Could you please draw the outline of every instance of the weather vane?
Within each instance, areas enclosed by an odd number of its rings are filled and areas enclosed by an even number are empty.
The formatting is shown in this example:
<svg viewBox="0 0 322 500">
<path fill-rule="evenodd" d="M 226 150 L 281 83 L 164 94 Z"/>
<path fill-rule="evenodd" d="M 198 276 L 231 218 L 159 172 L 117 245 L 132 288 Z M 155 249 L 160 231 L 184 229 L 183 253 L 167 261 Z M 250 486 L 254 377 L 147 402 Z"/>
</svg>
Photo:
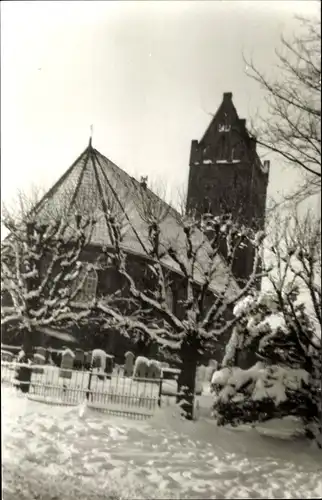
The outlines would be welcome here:
<svg viewBox="0 0 322 500">
<path fill-rule="evenodd" d="M 91 124 L 90 127 L 90 137 L 89 142 L 90 146 L 92 144 L 93 130 L 93 124 Z"/>
</svg>

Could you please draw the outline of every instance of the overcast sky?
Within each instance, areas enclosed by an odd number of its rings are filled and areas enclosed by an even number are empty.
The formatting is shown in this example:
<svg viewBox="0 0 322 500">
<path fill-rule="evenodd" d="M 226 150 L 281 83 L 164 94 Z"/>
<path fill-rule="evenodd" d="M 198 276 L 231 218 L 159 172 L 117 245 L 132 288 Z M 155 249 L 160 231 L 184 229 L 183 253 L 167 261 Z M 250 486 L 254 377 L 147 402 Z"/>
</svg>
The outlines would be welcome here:
<svg viewBox="0 0 322 500">
<path fill-rule="evenodd" d="M 17 190 L 32 185 L 50 187 L 64 172 L 89 143 L 90 125 L 94 125 L 93 146 L 132 175 L 161 179 L 173 189 L 187 184 L 191 140 L 201 138 L 225 91 L 231 91 L 239 116 L 248 118 L 263 106 L 263 95 L 256 84 L 246 76 L 242 52 L 252 56 L 259 66 L 269 72 L 275 62 L 274 49 L 278 46 L 280 34 L 291 35 L 296 29 L 295 14 L 313 15 L 319 12 L 320 6 L 318 1 L 217 1 L 68 2 L 26 2 L 9 1 L 1 3 L 1 188 L 2 202 L 10 201 Z M 290 189 L 297 180 L 278 163 L 272 162 L 269 194 L 275 196 L 278 191 Z"/>
</svg>

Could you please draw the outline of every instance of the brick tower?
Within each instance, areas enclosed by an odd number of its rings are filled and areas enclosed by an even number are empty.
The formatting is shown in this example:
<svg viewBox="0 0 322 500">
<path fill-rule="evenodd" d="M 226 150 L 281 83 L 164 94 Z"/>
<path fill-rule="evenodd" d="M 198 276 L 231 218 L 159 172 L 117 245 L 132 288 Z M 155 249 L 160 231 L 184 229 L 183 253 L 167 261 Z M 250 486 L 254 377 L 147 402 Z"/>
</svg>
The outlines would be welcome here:
<svg viewBox="0 0 322 500">
<path fill-rule="evenodd" d="M 232 100 L 232 93 L 224 93 L 222 103 L 201 140 L 193 140 L 191 146 L 189 180 L 188 185 L 187 210 L 195 209 L 199 213 L 211 212 L 215 215 L 226 213 L 232 213 L 235 218 L 255 229 L 264 229 L 267 189 L 269 174 L 269 161 L 261 162 L 256 151 L 256 140 L 249 135 L 246 128 L 246 120 L 239 118 Z M 233 272 L 238 280 L 245 280 L 251 273 L 254 255 L 254 251 L 251 246 L 239 253 Z"/>
</svg>

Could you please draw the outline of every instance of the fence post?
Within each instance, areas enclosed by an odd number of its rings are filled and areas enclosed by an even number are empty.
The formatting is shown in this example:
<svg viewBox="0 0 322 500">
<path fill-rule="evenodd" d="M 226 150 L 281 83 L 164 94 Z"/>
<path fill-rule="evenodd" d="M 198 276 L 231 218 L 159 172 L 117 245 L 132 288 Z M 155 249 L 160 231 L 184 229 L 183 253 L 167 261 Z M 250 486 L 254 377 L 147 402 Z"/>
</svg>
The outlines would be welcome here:
<svg viewBox="0 0 322 500">
<path fill-rule="evenodd" d="M 93 368 L 91 365 L 90 370 L 90 372 L 88 381 L 88 385 L 86 395 L 86 399 L 89 400 L 89 396 L 91 387 L 91 382 L 93 373 L 92 372 Z"/>
<path fill-rule="evenodd" d="M 161 407 L 161 401 L 162 391 L 162 387 L 163 377 L 161 372 L 161 376 L 159 382 L 159 387 L 158 402 L 158 406 Z"/>
</svg>

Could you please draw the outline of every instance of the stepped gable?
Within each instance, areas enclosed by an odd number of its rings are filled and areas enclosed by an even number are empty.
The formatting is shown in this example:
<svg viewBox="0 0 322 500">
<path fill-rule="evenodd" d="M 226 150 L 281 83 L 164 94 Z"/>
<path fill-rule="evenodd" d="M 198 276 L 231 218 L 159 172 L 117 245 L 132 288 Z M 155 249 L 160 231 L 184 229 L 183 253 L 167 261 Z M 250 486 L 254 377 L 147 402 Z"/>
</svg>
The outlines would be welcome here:
<svg viewBox="0 0 322 500">
<path fill-rule="evenodd" d="M 122 229 L 122 247 L 128 252 L 144 255 L 148 255 L 150 248 L 147 229 L 146 217 L 151 211 L 160 218 L 161 241 L 164 246 L 168 246 L 169 242 L 179 250 L 185 248 L 184 235 L 179 223 L 179 213 L 149 189 L 144 182 L 140 182 L 132 177 L 95 149 L 90 142 L 88 146 L 73 164 L 48 192 L 39 203 L 36 208 L 36 215 L 44 220 L 53 212 L 65 210 L 80 213 L 94 213 L 97 221 L 91 239 L 91 244 L 101 247 L 111 245 L 111 240 L 105 215 L 110 210 L 119 217 Z M 218 271 L 214 277 L 212 288 L 218 291 L 226 284 L 227 268 L 222 258 L 218 256 Z M 199 267 L 204 269 L 208 262 L 207 251 L 211 249 L 207 241 L 204 252 L 200 252 Z M 181 274 L 179 267 L 167 256 L 163 263 L 168 267 Z M 234 279 L 231 284 L 232 290 L 238 290 Z M 199 240 L 205 236 L 200 233 L 195 236 Z"/>
<path fill-rule="evenodd" d="M 237 111 L 232 100 L 232 93 L 228 92 L 223 94 L 223 100 L 202 138 L 199 142 L 196 140 L 192 141 L 190 165 L 209 164 L 250 162 L 255 164 L 260 171 L 264 174 L 268 174 L 267 166 L 262 163 L 256 151 L 256 139 L 250 136 L 246 127 L 246 120 L 239 118 Z"/>
</svg>

